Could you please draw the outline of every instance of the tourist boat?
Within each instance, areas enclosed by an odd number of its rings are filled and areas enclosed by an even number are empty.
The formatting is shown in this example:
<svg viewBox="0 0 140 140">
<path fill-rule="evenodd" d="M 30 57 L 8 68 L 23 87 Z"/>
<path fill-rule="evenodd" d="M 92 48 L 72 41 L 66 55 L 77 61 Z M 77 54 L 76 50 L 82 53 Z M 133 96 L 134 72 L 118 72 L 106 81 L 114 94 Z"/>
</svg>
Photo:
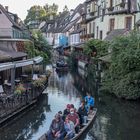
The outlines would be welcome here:
<svg viewBox="0 0 140 140">
<path fill-rule="evenodd" d="M 56 62 L 56 71 L 68 71 L 68 64 L 62 60 L 60 60 Z"/>
<path fill-rule="evenodd" d="M 94 108 L 92 112 L 88 115 L 88 123 L 84 124 L 84 126 L 80 129 L 79 133 L 75 135 L 76 136 L 71 139 L 72 140 L 78 140 L 79 139 L 80 140 L 81 136 L 85 133 L 83 132 L 87 132 L 85 131 L 88 130 L 88 129 L 91 125 L 91 123 L 92 125 L 96 117 L 97 109 L 98 108 Z M 38 140 L 47 140 L 46 134 L 45 134 L 41 136 Z M 64 140 L 67 140 L 65 137 Z"/>
</svg>

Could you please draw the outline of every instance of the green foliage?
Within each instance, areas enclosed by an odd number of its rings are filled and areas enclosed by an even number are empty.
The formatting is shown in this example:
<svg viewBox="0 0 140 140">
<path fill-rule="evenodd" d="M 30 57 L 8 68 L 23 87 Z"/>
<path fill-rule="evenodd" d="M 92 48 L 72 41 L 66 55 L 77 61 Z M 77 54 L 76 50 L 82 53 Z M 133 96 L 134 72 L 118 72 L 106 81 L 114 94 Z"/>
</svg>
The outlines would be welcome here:
<svg viewBox="0 0 140 140">
<path fill-rule="evenodd" d="M 32 57 L 39 56 L 39 55 L 43 57 L 44 58 L 44 62 L 48 62 L 51 58 L 51 49 L 47 41 L 46 40 L 43 36 L 41 32 L 37 31 L 38 32 L 33 32 L 34 43 L 30 44 L 32 43 L 26 43 L 25 46 L 26 52 L 27 52 L 29 57 L 32 58 Z"/>
<path fill-rule="evenodd" d="M 43 88 L 45 85 L 46 80 L 47 81 L 46 77 L 44 78 L 45 77 L 41 78 L 37 78 L 39 79 L 33 81 L 33 85 L 36 87 L 41 88 L 39 87 Z"/>
<path fill-rule="evenodd" d="M 86 44 L 84 48 L 84 54 L 92 56 L 92 53 L 96 51 L 97 51 L 97 57 L 100 57 L 106 55 L 108 53 L 108 49 L 109 43 L 105 41 L 94 39 L 90 40 L 86 43 Z"/>
<path fill-rule="evenodd" d="M 52 5 L 46 4 L 44 7 L 44 8 L 46 12 L 46 16 L 50 16 L 51 15 L 56 16 L 58 11 L 58 5 L 54 3 Z"/>
<path fill-rule="evenodd" d="M 46 16 L 46 12 L 44 8 L 43 7 L 38 5 L 35 5 L 31 7 L 28 11 L 28 13 L 24 22 L 25 22 L 25 24 L 29 23 L 30 21 L 34 21 L 38 20 L 43 17 Z"/>
<path fill-rule="evenodd" d="M 134 32 L 130 34 L 132 35 L 117 38 L 111 43 L 110 47 L 112 47 L 112 54 L 111 63 L 109 68 L 106 72 L 104 79 L 103 86 L 103 88 L 108 90 L 108 91 L 112 92 L 117 96 L 122 98 L 131 99 L 136 99 L 140 97 L 140 35 L 138 32 Z"/>
</svg>

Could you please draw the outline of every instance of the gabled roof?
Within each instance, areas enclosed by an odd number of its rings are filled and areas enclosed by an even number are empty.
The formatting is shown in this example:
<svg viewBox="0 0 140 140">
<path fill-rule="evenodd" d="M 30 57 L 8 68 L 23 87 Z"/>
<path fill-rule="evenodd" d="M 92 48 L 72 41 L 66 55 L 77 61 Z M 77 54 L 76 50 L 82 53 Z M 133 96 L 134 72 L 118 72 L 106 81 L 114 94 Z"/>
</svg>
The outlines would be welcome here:
<svg viewBox="0 0 140 140">
<path fill-rule="evenodd" d="M 16 23 L 15 22 L 11 17 L 10 15 L 9 14 L 11 14 L 13 14 L 9 12 L 9 13 L 6 11 L 4 7 L 0 4 L 0 8 L 5 15 L 6 15 L 9 20 L 13 25 L 13 27 L 15 27 L 19 29 L 21 29 L 21 27 Z M 14 13 L 13 15 L 15 15 Z"/>
<path fill-rule="evenodd" d="M 73 21 L 69 23 L 66 27 L 67 28 L 64 28 L 63 32 L 67 32 L 69 30 L 79 21 L 81 17 L 80 16 L 78 17 Z"/>
<path fill-rule="evenodd" d="M 80 28 L 76 30 L 75 30 L 69 34 L 76 34 L 81 32 L 85 29 L 84 28 Z"/>
</svg>

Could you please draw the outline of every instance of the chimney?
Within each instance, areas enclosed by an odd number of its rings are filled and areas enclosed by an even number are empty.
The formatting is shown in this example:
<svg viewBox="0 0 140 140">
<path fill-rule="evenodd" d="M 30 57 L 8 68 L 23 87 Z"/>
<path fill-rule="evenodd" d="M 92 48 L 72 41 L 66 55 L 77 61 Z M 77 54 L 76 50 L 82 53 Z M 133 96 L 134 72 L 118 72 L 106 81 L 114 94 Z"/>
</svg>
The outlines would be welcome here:
<svg viewBox="0 0 140 140">
<path fill-rule="evenodd" d="M 7 6 L 5 6 L 5 10 L 8 12 L 9 7 Z"/>
</svg>

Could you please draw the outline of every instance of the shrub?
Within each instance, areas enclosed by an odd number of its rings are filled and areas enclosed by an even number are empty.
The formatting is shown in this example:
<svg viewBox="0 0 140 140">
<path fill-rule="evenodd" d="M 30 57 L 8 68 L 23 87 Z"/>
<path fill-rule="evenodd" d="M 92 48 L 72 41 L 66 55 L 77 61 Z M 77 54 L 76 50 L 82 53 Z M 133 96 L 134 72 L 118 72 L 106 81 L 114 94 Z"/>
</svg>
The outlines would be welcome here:
<svg viewBox="0 0 140 140">
<path fill-rule="evenodd" d="M 135 99 L 140 98 L 140 34 L 137 32 L 133 32 L 128 36 L 116 38 L 111 44 L 112 50 L 113 50 L 111 59 L 111 63 L 109 68 L 106 72 L 104 79 L 103 85 L 103 89 L 105 89 L 109 91 L 110 92 L 112 92 L 117 96 L 121 98 L 130 99 Z"/>
</svg>

